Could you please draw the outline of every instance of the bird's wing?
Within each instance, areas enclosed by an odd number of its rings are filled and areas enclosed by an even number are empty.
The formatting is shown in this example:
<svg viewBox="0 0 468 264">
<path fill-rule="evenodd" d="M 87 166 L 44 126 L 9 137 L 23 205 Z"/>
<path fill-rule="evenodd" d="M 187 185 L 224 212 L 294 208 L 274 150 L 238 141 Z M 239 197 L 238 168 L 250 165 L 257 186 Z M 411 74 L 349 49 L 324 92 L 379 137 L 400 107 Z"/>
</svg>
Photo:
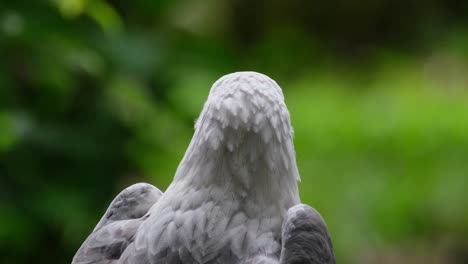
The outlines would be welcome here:
<svg viewBox="0 0 468 264">
<path fill-rule="evenodd" d="M 99 264 L 108 264 L 115 263 L 129 244 L 132 243 L 136 232 L 140 226 L 148 217 L 148 210 L 158 201 L 162 194 L 160 190 L 150 184 L 144 183 L 137 183 L 125 189 L 116 196 L 103 216 L 93 231 L 85 241 L 75 255 L 71 264 L 86 264 L 90 263 Z"/>
<path fill-rule="evenodd" d="M 120 257 L 122 253 L 133 240 L 136 231 L 144 220 L 143 218 L 139 219 L 123 220 L 113 222 L 104 226 L 91 234 L 85 241 L 80 248 L 73 259 L 72 264 L 109 264 L 116 263 Z"/>
<path fill-rule="evenodd" d="M 299 204 L 289 208 L 287 217 L 282 226 L 282 246 L 280 264 L 300 263 L 309 264 L 335 264 L 335 259 L 334 252 L 330 236 L 326 225 L 320 214 L 313 208 L 304 204 Z"/>
<path fill-rule="evenodd" d="M 94 232 L 103 226 L 114 221 L 139 218 L 146 214 L 151 207 L 159 200 L 163 193 L 159 189 L 152 185 L 147 183 L 139 183 L 129 186 L 118 194 L 111 203 L 103 216 L 98 223 L 93 231 Z"/>
</svg>

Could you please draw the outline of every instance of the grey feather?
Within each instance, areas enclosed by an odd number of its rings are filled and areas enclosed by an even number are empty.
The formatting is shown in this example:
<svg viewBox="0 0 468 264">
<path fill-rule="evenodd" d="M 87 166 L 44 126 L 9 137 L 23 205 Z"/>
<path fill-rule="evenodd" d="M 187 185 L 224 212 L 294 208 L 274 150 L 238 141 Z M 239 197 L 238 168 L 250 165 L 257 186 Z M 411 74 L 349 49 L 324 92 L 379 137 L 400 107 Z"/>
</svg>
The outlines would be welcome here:
<svg viewBox="0 0 468 264">
<path fill-rule="evenodd" d="M 94 263 L 98 264 L 115 263 L 120 257 L 122 253 L 133 240 L 136 232 L 142 223 L 148 216 L 145 215 L 161 196 L 162 192 L 152 185 L 145 183 L 138 183 L 127 188 L 117 195 L 93 231 L 85 241 L 75 255 L 72 262 L 74 264 L 83 264 Z"/>
<path fill-rule="evenodd" d="M 297 263 L 308 264 L 335 264 L 335 258 L 331 240 L 326 224 L 320 214 L 313 208 L 304 204 L 298 204 L 289 209 L 287 218 L 283 224 L 282 233 L 282 237 L 281 264 L 293 264 Z"/>
</svg>

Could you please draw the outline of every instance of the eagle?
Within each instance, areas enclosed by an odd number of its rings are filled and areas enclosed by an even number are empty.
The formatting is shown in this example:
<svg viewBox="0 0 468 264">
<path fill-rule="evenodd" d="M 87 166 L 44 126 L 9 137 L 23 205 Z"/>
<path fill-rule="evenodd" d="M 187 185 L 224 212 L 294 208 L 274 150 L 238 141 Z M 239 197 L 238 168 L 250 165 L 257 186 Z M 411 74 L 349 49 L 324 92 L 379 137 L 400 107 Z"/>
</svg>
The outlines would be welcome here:
<svg viewBox="0 0 468 264">
<path fill-rule="evenodd" d="M 334 250 L 326 224 L 320 214 L 313 208 L 300 202 L 298 187 L 299 175 L 293 141 L 293 130 L 282 90 L 276 82 L 264 74 L 253 72 L 237 72 L 223 76 L 214 83 L 200 115 L 195 124 L 194 135 L 170 185 L 164 193 L 149 183 L 138 183 L 127 188 L 117 195 L 93 231 L 84 242 L 74 256 L 71 264 L 213 264 L 217 263 L 232 264 L 335 264 Z"/>
</svg>

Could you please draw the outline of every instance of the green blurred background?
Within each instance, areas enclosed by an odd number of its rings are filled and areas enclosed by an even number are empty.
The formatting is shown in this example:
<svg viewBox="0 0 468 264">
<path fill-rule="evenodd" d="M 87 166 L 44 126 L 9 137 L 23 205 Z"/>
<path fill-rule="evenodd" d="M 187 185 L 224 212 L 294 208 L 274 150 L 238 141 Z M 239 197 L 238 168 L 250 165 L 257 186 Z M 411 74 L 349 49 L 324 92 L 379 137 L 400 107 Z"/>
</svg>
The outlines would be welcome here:
<svg viewBox="0 0 468 264">
<path fill-rule="evenodd" d="M 302 179 L 300 186 L 302 200 L 318 209 L 329 224 L 339 263 L 468 263 L 468 2 L 451 0 L 372 0 L 290 1 L 270 0 L 132 0 L 18 0 L 0 2 L 0 263 L 69 263 L 75 251 L 90 232 L 114 196 L 127 185 L 145 180 L 164 190 L 169 184 L 191 138 L 194 122 L 214 81 L 226 73 L 243 70 L 252 70 L 268 74 L 283 88 L 292 117 L 298 164 Z"/>
</svg>

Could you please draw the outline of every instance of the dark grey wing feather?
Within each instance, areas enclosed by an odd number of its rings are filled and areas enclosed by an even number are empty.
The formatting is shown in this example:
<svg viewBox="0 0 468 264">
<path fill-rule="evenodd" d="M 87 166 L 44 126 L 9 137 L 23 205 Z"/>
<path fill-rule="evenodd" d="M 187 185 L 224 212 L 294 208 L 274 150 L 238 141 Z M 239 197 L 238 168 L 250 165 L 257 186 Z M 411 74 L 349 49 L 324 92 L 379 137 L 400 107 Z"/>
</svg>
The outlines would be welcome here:
<svg viewBox="0 0 468 264">
<path fill-rule="evenodd" d="M 111 203 L 108 209 L 95 228 L 79 249 L 72 260 L 72 264 L 112 264 L 117 263 L 121 255 L 125 250 L 134 240 L 135 233 L 143 222 L 148 218 L 147 212 L 159 199 L 163 193 L 159 189 L 147 183 L 138 183 L 127 188 L 117 195 Z"/>
<path fill-rule="evenodd" d="M 72 263 L 77 264 L 83 264 L 94 263 L 98 264 L 111 263 L 116 263 L 120 257 L 122 253 L 133 240 L 136 232 L 139 227 L 144 220 L 142 219 L 132 219 L 130 220 L 123 220 L 110 223 L 104 226 L 91 234 L 82 245 L 75 256 Z"/>
<path fill-rule="evenodd" d="M 280 264 L 294 264 L 298 263 L 307 264 L 334 264 L 336 263 L 331 239 L 326 225 L 320 214 L 313 208 L 304 204 L 299 204 L 289 208 L 287 217 L 283 224 L 282 231 L 282 246 Z"/>
<path fill-rule="evenodd" d="M 93 232 L 97 230 L 108 223 L 115 221 L 127 219 L 134 219 L 139 218 L 146 214 L 148 211 L 156 202 L 162 196 L 162 192 L 153 185 L 146 183 L 138 183 L 130 186 L 123 190 L 116 196 L 95 228 Z"/>
</svg>

